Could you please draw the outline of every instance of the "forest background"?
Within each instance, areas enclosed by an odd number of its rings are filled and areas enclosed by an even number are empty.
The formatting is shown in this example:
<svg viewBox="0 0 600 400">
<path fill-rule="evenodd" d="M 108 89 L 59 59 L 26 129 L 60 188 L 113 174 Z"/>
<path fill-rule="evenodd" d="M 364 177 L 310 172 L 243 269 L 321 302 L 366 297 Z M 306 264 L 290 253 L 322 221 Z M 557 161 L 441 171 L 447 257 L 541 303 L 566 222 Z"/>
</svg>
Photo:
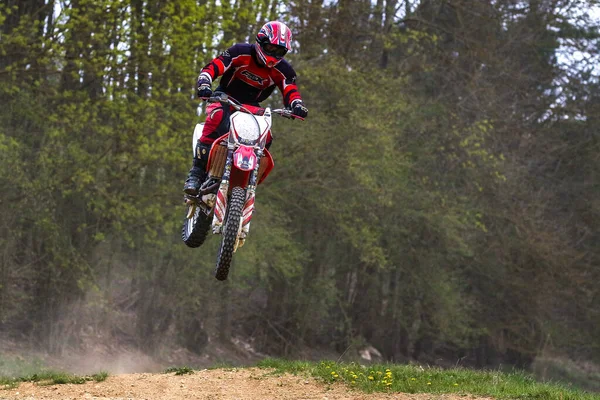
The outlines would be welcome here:
<svg viewBox="0 0 600 400">
<path fill-rule="evenodd" d="M 96 341 L 127 343 L 149 354 L 160 354 L 168 343 L 198 354 L 239 337 L 259 353 L 285 357 L 305 357 L 308 349 L 350 355 L 371 345 L 388 361 L 532 368 L 540 360 L 552 361 L 551 370 L 574 362 L 584 372 L 600 361 L 600 219 L 600 88 L 596 56 L 600 50 L 598 22 L 590 12 L 599 6 L 594 0 L 340 0 L 333 2 L 318 0 L 1 0 L 0 9 L 0 337 L 56 354 Z M 181 187 L 191 161 L 193 126 L 204 118 L 196 115 L 195 79 L 206 62 L 237 41 L 252 41 L 262 22 L 284 20 L 294 31 L 294 50 L 288 57 L 298 73 L 298 84 L 311 114 L 304 123 L 274 119 L 274 172 L 257 191 L 257 209 L 248 243 L 235 256 L 229 281 L 220 284 L 211 276 L 219 239 L 211 238 L 201 249 L 188 249 L 178 235 L 184 214 Z M 282 105 L 279 93 L 263 104 Z"/>
</svg>

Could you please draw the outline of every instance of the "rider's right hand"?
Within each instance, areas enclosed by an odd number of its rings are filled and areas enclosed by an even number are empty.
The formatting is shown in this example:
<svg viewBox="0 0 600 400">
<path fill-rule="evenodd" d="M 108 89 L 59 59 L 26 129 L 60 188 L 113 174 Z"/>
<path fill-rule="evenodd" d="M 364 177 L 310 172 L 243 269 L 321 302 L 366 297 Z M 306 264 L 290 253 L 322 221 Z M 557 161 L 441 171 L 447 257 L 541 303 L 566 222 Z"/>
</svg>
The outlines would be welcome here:
<svg viewBox="0 0 600 400">
<path fill-rule="evenodd" d="M 211 97 L 213 92 L 212 91 L 211 87 L 212 83 L 210 79 L 204 75 L 200 75 L 197 82 L 197 97 L 205 99 Z"/>
</svg>

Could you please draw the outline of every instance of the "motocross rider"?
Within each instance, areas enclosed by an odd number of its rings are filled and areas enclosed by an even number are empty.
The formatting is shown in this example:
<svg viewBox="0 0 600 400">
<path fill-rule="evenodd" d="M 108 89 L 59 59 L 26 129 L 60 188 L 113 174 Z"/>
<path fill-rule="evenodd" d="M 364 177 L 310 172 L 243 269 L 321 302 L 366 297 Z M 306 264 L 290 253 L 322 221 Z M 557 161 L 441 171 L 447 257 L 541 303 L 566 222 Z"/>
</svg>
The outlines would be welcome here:
<svg viewBox="0 0 600 400">
<path fill-rule="evenodd" d="M 259 103 L 268 98 L 277 86 L 283 97 L 284 106 L 291 108 L 293 114 L 303 118 L 307 116 L 308 110 L 304 105 L 296 84 L 296 73 L 290 64 L 283 58 L 291 48 L 292 33 L 286 25 L 277 21 L 267 22 L 256 35 L 256 44 L 244 43 L 235 44 L 205 66 L 198 77 L 197 86 L 197 97 L 205 99 L 212 95 L 212 81 L 222 75 L 217 91 L 226 93 L 245 105 L 252 113 L 260 110 Z M 211 146 L 216 139 L 228 132 L 230 107 L 224 109 L 222 103 L 216 102 L 207 106 L 206 110 L 207 118 L 200 138 L 197 144 L 193 164 L 184 185 L 184 192 L 190 195 L 197 195 L 200 186 L 206 178 L 206 168 Z M 272 139 L 269 131 L 267 142 L 268 149 Z"/>
</svg>

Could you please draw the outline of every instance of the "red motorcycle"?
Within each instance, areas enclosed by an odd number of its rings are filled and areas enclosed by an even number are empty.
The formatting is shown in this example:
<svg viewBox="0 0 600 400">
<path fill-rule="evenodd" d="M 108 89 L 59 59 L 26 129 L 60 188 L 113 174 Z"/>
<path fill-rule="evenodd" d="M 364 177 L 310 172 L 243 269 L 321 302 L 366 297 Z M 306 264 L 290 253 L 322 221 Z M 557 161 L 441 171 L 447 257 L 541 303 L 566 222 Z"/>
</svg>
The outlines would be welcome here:
<svg viewBox="0 0 600 400">
<path fill-rule="evenodd" d="M 291 110 L 265 108 L 254 114 L 243 105 L 224 93 L 219 93 L 208 99 L 209 102 L 221 102 L 225 108 L 231 107 L 235 110 L 231 115 L 229 132 L 217 139 L 212 146 L 207 165 L 207 178 L 200 188 L 197 196 L 185 195 L 187 211 L 182 230 L 182 239 L 188 247 L 198 247 L 203 244 L 211 227 L 213 234 L 221 234 L 222 238 L 217 257 L 215 276 L 217 280 L 226 280 L 233 255 L 244 244 L 249 232 L 254 206 L 257 186 L 264 181 L 273 168 L 274 164 L 270 153 L 265 147 L 270 128 L 272 114 L 277 114 L 290 119 L 304 119 L 292 114 Z M 194 132 L 193 152 L 202 131 L 204 124 L 198 124 Z"/>
</svg>

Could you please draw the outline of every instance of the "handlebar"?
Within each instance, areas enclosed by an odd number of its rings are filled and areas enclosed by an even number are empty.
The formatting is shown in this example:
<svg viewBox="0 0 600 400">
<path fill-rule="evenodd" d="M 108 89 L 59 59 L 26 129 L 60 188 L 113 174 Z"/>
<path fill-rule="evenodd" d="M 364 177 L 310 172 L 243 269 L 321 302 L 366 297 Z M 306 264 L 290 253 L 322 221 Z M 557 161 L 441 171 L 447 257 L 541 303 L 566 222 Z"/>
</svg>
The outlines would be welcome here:
<svg viewBox="0 0 600 400">
<path fill-rule="evenodd" d="M 238 111 L 243 108 L 243 105 L 236 100 L 225 93 L 223 92 L 214 92 L 212 96 L 207 98 L 203 98 L 203 100 L 205 100 L 210 103 L 219 102 L 228 104 L 235 108 Z M 249 112 L 248 110 L 244 108 L 244 111 Z"/>
<path fill-rule="evenodd" d="M 296 119 L 304 121 L 304 118 L 293 114 L 291 110 L 287 109 L 274 109 L 270 111 L 273 113 L 278 114 L 283 117 L 290 119 Z"/>
<path fill-rule="evenodd" d="M 220 102 L 224 104 L 228 104 L 238 111 L 243 111 L 252 114 L 254 114 L 249 110 L 242 104 L 230 96 L 223 92 L 214 92 L 212 97 L 205 98 L 201 98 L 211 103 Z M 294 115 L 291 110 L 287 109 L 272 109 L 271 112 L 279 115 L 285 118 L 292 119 L 304 120 L 304 118 Z"/>
</svg>

